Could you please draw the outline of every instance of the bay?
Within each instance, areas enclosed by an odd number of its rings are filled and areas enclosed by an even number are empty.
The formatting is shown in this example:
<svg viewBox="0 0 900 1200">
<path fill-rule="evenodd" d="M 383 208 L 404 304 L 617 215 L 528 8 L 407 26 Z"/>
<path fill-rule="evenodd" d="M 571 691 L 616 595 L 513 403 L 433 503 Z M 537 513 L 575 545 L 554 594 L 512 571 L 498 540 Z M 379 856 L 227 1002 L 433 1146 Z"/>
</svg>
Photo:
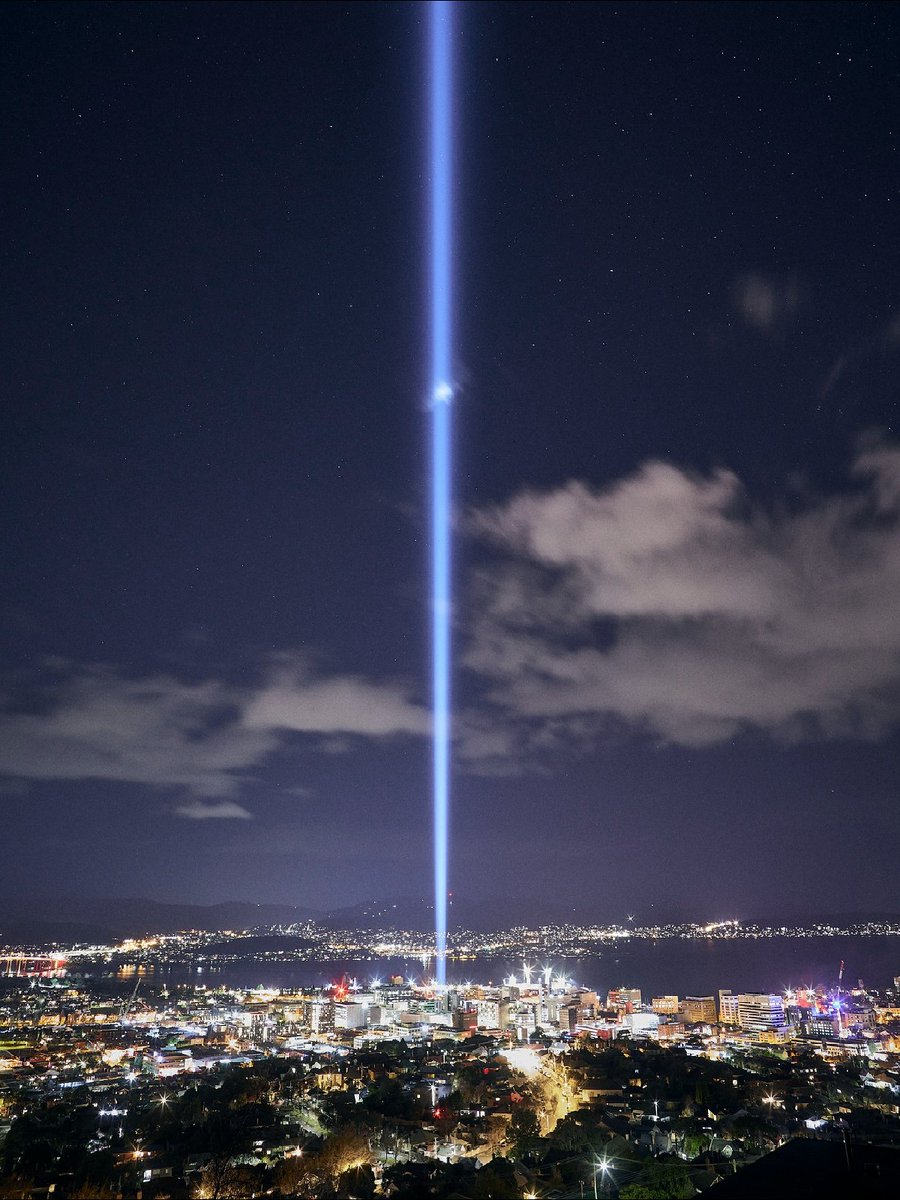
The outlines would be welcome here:
<svg viewBox="0 0 900 1200">
<path fill-rule="evenodd" d="M 740 991 L 782 992 L 786 987 L 812 986 L 835 987 L 842 960 L 844 964 L 843 988 L 851 989 L 861 978 L 868 988 L 888 988 L 900 973 L 900 935 L 878 936 L 789 937 L 716 939 L 623 939 L 590 957 L 552 956 L 529 959 L 535 972 L 545 966 L 602 994 L 614 987 L 640 987 L 645 1000 L 657 995 L 710 995 L 722 988 Z M 420 984 L 433 978 L 435 963 L 417 958 L 368 958 L 310 961 L 240 959 L 219 964 L 200 961 L 172 964 L 146 963 L 137 969 L 148 984 L 187 984 L 241 988 L 266 987 L 283 989 L 325 987 L 340 981 L 354 979 L 362 986 L 397 975 Z M 469 981 L 498 984 L 513 973 L 522 978 L 523 959 L 506 956 L 447 961 L 447 981 L 458 984 Z M 136 967 L 105 969 L 85 965 L 83 975 L 134 983 Z"/>
</svg>

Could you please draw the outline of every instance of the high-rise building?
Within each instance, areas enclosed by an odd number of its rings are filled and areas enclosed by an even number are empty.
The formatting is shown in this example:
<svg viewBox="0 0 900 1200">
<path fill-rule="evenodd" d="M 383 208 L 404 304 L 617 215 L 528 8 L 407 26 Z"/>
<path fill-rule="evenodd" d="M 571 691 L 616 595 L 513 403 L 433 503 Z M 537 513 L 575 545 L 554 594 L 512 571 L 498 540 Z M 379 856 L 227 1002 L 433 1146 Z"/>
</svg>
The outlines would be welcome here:
<svg viewBox="0 0 900 1200">
<path fill-rule="evenodd" d="M 531 1005 L 520 1004 L 507 1017 L 507 1023 L 512 1023 L 515 1027 L 519 1040 L 527 1040 L 535 1030 L 538 1024 L 535 1007 Z"/>
<path fill-rule="evenodd" d="M 345 1029 L 343 1030 L 362 1028 L 367 1025 L 367 1015 L 368 1005 L 350 1001 L 334 1003 L 334 1026 L 335 1030 Z"/>
<path fill-rule="evenodd" d="M 580 1015 L 582 1019 L 589 1019 L 595 1016 L 600 1006 L 598 993 L 579 988 L 571 991 L 564 997 L 566 1003 L 577 1003 L 580 1009 Z"/>
<path fill-rule="evenodd" d="M 471 1032 L 476 1029 L 478 1022 L 478 1013 L 473 1009 L 465 1009 L 459 1008 L 452 1013 L 453 1027 L 457 1032 Z"/>
<path fill-rule="evenodd" d="M 746 993 L 738 995 L 738 1021 L 741 1029 L 751 1032 L 760 1032 L 765 1030 L 782 1029 L 787 1023 L 782 995 L 773 994 Z"/>
<path fill-rule="evenodd" d="M 504 1000 L 497 1000 L 483 999 L 474 1002 L 478 1015 L 478 1027 L 504 1029 L 509 1022 L 510 1004 Z"/>
<path fill-rule="evenodd" d="M 652 1011 L 661 1015 L 674 1015 L 678 1013 L 679 1009 L 679 997 L 676 995 L 670 995 L 653 998 L 650 1006 Z"/>
<path fill-rule="evenodd" d="M 580 1018 L 581 1018 L 582 1010 L 577 1003 L 570 1003 L 560 1009 L 559 1022 L 561 1028 L 565 1031 L 573 1033 Z"/>
<path fill-rule="evenodd" d="M 333 1031 L 335 1027 L 335 1001 L 324 998 L 316 998 L 309 1002 L 308 1019 L 311 1030 L 315 1033 L 324 1033 Z"/>
<path fill-rule="evenodd" d="M 634 988 L 619 988 L 609 990 L 607 998 L 607 1007 L 624 1012 L 631 1012 L 641 1007 L 642 995 L 640 989 Z"/>
<path fill-rule="evenodd" d="M 730 989 L 721 989 L 718 994 L 719 998 L 719 1020 L 722 1024 L 734 1026 L 739 1025 L 739 996 L 732 993 Z"/>
<path fill-rule="evenodd" d="M 810 1010 L 804 1014 L 800 1029 L 804 1029 L 808 1036 L 816 1038 L 836 1038 L 840 1036 L 841 1030 L 841 1023 L 839 1013 L 820 1013 L 814 1010 Z"/>
<path fill-rule="evenodd" d="M 717 1012 L 715 999 L 712 995 L 699 997 L 695 996 L 686 996 L 682 1006 L 684 1020 L 685 1024 L 715 1024 L 717 1020 Z"/>
<path fill-rule="evenodd" d="M 626 1014 L 623 1018 L 623 1026 L 629 1030 L 633 1037 L 656 1037 L 660 1026 L 659 1014 L 652 1012 L 633 1012 Z"/>
</svg>

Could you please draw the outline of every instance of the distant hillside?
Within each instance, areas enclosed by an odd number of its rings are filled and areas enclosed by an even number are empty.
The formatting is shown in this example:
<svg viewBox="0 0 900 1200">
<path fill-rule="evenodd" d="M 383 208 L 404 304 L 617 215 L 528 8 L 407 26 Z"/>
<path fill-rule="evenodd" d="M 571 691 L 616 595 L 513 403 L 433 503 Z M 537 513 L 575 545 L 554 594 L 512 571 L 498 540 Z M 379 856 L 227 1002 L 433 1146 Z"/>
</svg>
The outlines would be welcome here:
<svg viewBox="0 0 900 1200">
<path fill-rule="evenodd" d="M 825 924 L 837 927 L 845 927 L 872 922 L 887 924 L 900 924 L 900 913 L 879 911 L 875 910 L 834 913 L 827 912 L 815 914 L 786 912 L 778 914 L 769 914 L 763 917 L 756 916 L 748 919 L 744 922 L 768 926 L 793 925 L 808 927 L 818 924 Z"/>
<path fill-rule="evenodd" d="M 594 920 L 584 909 L 575 910 L 572 906 L 532 897 L 496 898 L 486 901 L 455 897 L 448 907 L 448 923 L 450 927 L 489 931 L 517 926 Z M 330 928 L 377 928 L 391 927 L 426 932 L 434 927 L 434 906 L 431 900 L 418 897 L 401 896 L 388 900 L 363 903 L 331 911 L 320 920 Z"/>
<path fill-rule="evenodd" d="M 98 899 L 78 897 L 0 898 L 0 934 L 4 940 L 12 940 L 8 930 L 18 929 L 20 939 L 30 930 L 38 930 L 46 924 L 94 927 L 86 936 L 72 937 L 73 941 L 98 941 L 155 933 L 168 933 L 186 929 L 195 929 L 213 932 L 289 923 L 311 919 L 314 914 L 307 910 L 285 905 L 265 904 L 260 905 L 237 901 L 208 906 L 171 904 L 137 898 L 115 899 Z M 37 934 L 27 935 L 37 941 Z"/>
<path fill-rule="evenodd" d="M 255 904 L 237 901 L 208 906 L 175 904 L 137 898 L 41 897 L 0 899 L 0 938 L 4 941 L 40 942 L 46 940 L 81 942 L 103 942 L 152 933 L 167 933 L 190 929 L 212 932 L 249 929 L 314 920 L 330 928 L 376 929 L 390 927 L 426 932 L 434 927 L 433 901 L 424 898 L 404 896 L 358 904 L 326 912 L 279 904 Z M 489 930 L 524 924 L 536 924 L 597 919 L 586 912 L 532 897 L 478 901 L 459 897 L 450 904 L 449 926 Z"/>
<path fill-rule="evenodd" d="M 320 944 L 312 940 L 295 936 L 265 935 L 250 935 L 227 939 L 220 942 L 205 944 L 204 953 L 208 955 L 218 954 L 231 955 L 238 955 L 246 959 L 255 955 L 311 949 Z"/>
<path fill-rule="evenodd" d="M 112 931 L 105 926 L 68 921 L 36 920 L 12 920 L 0 919 L 0 946 L 46 947 L 55 944 L 63 948 L 78 944 L 108 944 L 114 937 Z"/>
<path fill-rule="evenodd" d="M 313 920 L 331 929 L 366 929 L 393 928 L 424 932 L 433 929 L 434 911 L 431 899 L 403 896 L 357 904 L 323 913 L 295 906 L 234 901 L 210 906 L 173 904 L 137 898 L 103 899 L 43 896 L 0 899 L 0 945 L 106 943 L 128 937 L 193 929 L 210 932 L 248 930 Z M 523 925 L 624 922 L 626 913 L 602 912 L 585 903 L 576 908 L 535 896 L 475 900 L 456 896 L 449 908 L 449 927 L 488 931 Z M 767 925 L 827 923 L 843 927 L 868 921 L 900 922 L 897 913 L 869 912 L 812 915 L 789 913 L 744 919 Z M 683 913 L 660 913 L 638 915 L 635 924 L 688 920 Z"/>
</svg>

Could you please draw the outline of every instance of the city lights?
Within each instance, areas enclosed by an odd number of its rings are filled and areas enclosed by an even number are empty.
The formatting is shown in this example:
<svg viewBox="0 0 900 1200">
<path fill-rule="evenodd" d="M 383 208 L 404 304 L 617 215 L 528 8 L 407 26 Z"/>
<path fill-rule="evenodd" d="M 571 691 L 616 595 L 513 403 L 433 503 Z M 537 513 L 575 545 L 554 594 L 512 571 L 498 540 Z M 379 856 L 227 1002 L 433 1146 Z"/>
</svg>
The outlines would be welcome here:
<svg viewBox="0 0 900 1200">
<path fill-rule="evenodd" d="M 418 979 L 383 970 L 354 976 L 351 964 L 372 962 L 374 944 L 412 949 L 431 931 L 329 929 L 312 922 L 268 927 L 271 934 L 303 931 L 305 944 L 292 961 L 277 950 L 256 965 L 271 975 L 266 986 L 229 986 L 222 974 L 249 931 L 203 932 L 158 935 L 140 949 L 127 939 L 115 945 L 76 948 L 80 970 L 63 984 L 45 987 L 23 978 L 0 997 L 0 1027 L 16 1031 L 0 1061 L 6 1100 L 15 1117 L 27 1116 L 37 1094 L 54 1109 L 88 1088 L 96 1118 L 86 1135 L 89 1151 L 110 1150 L 116 1169 L 143 1183 L 177 1169 L 196 1195 L 215 1194 L 213 1172 L 192 1164 L 196 1134 L 192 1095 L 229 1113 L 236 1093 L 253 1106 L 264 1092 L 279 1131 L 271 1146 L 248 1148 L 270 1188 L 322 1174 L 333 1179 L 368 1167 L 385 1174 L 408 1161 L 447 1164 L 464 1157 L 517 1159 L 533 1143 L 496 1114 L 531 1114 L 525 1123 L 551 1140 L 557 1125 L 578 1109 L 580 1122 L 592 1123 L 597 1103 L 627 1124 L 622 1135 L 632 1147 L 626 1155 L 583 1149 L 584 1195 L 605 1196 L 641 1181 L 659 1156 L 676 1172 L 696 1156 L 678 1121 L 693 1058 L 706 1058 L 703 1071 L 719 1094 L 734 1096 L 703 1118 L 711 1136 L 727 1138 L 729 1162 L 738 1165 L 775 1149 L 798 1132 L 839 1130 L 850 1108 L 893 1120 L 900 1086 L 900 976 L 876 990 L 859 985 L 843 992 L 840 1018 L 835 1012 L 836 982 L 791 991 L 715 994 L 647 997 L 633 978 L 589 986 L 555 974 L 561 946 L 580 947 L 588 931 L 567 925 L 478 934 L 456 928 L 449 940 L 447 965 L 456 975 L 455 942 L 462 937 L 470 951 L 500 948 L 522 967 L 497 979 L 437 984 L 430 971 Z M 331 1128 L 304 1147 L 293 1120 L 310 1097 L 309 1118 L 319 1127 L 324 1110 L 315 1098 L 336 1091 L 376 1112 L 402 1101 L 411 1118 L 387 1111 L 377 1131 L 362 1138 Z M 327 986 L 278 986 L 277 977 L 286 962 L 326 961 L 340 946 L 346 972 Z M 160 971 L 158 981 L 132 997 L 128 1012 L 91 968 L 125 980 L 137 960 L 148 977 Z M 164 974 L 192 973 L 200 956 L 219 977 L 218 984 L 160 985 Z M 605 1068 L 611 1048 L 628 1071 L 613 1079 Z M 740 1132 L 727 1122 L 737 1108 L 755 1118 Z M 609 973 L 612 961 L 585 958 L 578 968 Z M 672 925 L 668 937 L 674 947 L 689 928 Z M 736 934 L 708 934 L 697 924 L 694 940 Z"/>
</svg>

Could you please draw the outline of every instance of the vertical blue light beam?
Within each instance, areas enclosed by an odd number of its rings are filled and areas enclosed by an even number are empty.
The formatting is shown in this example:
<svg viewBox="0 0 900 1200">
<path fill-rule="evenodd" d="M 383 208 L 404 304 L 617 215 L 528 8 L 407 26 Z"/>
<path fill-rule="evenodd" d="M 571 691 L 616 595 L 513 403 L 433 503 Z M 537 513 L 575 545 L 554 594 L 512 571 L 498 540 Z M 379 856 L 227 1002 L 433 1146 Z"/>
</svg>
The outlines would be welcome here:
<svg viewBox="0 0 900 1200">
<path fill-rule="evenodd" d="M 452 173 L 453 163 L 452 126 L 452 62 L 453 0 L 431 0 L 429 7 L 430 68 L 430 260 L 431 354 L 431 487 L 433 732 L 434 882 L 436 957 L 436 977 L 439 983 L 446 983 L 446 954 L 449 839 L 451 696 L 451 578 L 452 366 Z"/>
</svg>

